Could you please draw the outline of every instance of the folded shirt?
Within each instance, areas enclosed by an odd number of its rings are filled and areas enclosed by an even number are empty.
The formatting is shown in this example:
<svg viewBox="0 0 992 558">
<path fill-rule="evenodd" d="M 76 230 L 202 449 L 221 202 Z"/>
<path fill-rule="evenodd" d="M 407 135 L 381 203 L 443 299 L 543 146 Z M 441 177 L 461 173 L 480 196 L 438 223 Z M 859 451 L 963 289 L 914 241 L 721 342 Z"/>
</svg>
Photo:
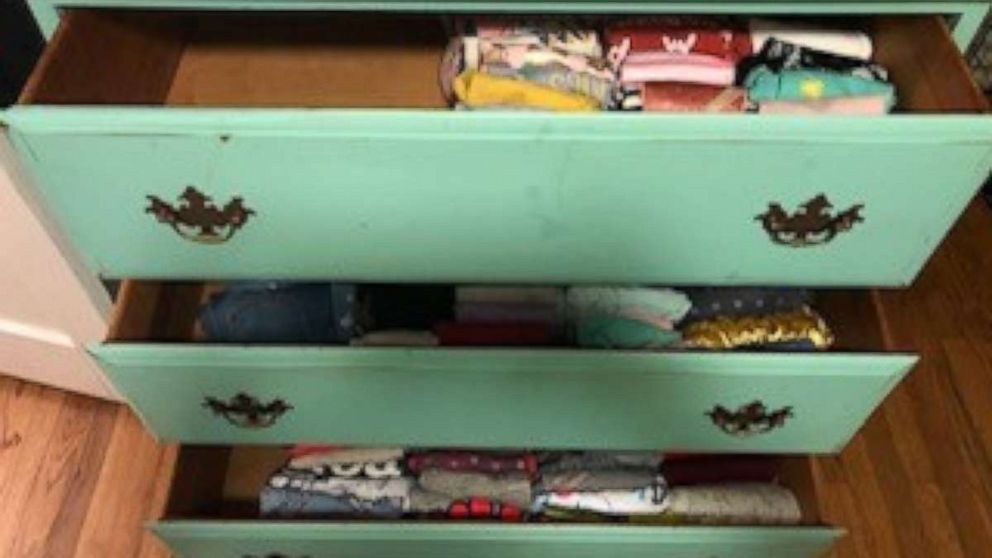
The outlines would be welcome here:
<svg viewBox="0 0 992 558">
<path fill-rule="evenodd" d="M 512 45 L 538 46 L 593 57 L 602 57 L 602 46 L 598 32 L 585 26 L 580 22 L 557 14 L 554 18 L 530 17 L 489 17 L 466 19 L 457 21 L 456 26 L 463 35 L 485 42 Z"/>
<path fill-rule="evenodd" d="M 690 523 L 721 525 L 793 525 L 802 522 L 802 513 L 798 501 L 793 493 L 786 488 L 774 484 L 758 483 L 742 483 L 705 486 L 679 487 L 670 488 L 666 501 L 666 512 L 679 517 Z"/>
<path fill-rule="evenodd" d="M 524 473 L 530 477 L 536 476 L 538 471 L 537 459 L 535 455 L 526 453 L 515 454 L 505 453 L 458 451 L 434 451 L 413 454 L 408 457 L 406 463 L 408 469 L 414 473 L 420 473 L 429 469 L 492 474 L 513 473 Z"/>
<path fill-rule="evenodd" d="M 659 288 L 625 287 L 570 287 L 566 293 L 566 301 L 567 311 L 570 319 L 576 319 L 588 315 L 605 315 L 628 318 L 642 321 L 662 329 L 670 329 L 691 309 L 691 301 L 682 293 L 673 289 Z"/>
<path fill-rule="evenodd" d="M 660 51 L 632 52 L 620 67 L 620 81 L 625 84 L 656 82 L 671 82 L 692 83 L 719 86 L 729 86 L 734 84 L 736 75 L 736 67 L 733 62 L 712 56 L 700 54 L 676 54 Z"/>
<path fill-rule="evenodd" d="M 318 473 L 312 470 L 302 470 L 289 467 L 284 467 L 270 477 L 262 494 L 264 498 L 272 498 L 273 508 L 284 509 L 292 504 L 299 505 L 307 502 L 307 497 L 324 496 L 319 499 L 326 506 L 342 505 L 347 509 L 342 513 L 380 513 L 384 510 L 396 510 L 403 511 L 409 508 L 409 498 L 412 480 L 404 477 L 379 479 L 359 478 L 341 478 Z M 335 504 L 329 498 L 338 499 Z M 280 506 L 273 502 L 283 502 Z"/>
<path fill-rule="evenodd" d="M 624 349 L 639 350 L 658 349 L 677 344 L 681 339 L 681 334 L 673 329 L 660 327 L 636 319 L 607 315 L 584 315 L 574 323 L 576 343 L 582 347 L 591 347 L 607 349 Z"/>
<path fill-rule="evenodd" d="M 620 469 L 616 470 L 587 470 L 548 472 L 543 474 L 538 484 L 539 492 L 573 491 L 624 490 L 650 486 L 663 481 L 655 470 Z"/>
<path fill-rule="evenodd" d="M 347 496 L 338 496 L 319 492 L 303 491 L 291 488 L 277 488 L 266 485 L 260 493 L 259 506 L 261 515 L 291 518 L 314 518 L 335 516 L 358 517 L 371 517 L 387 519 L 393 519 L 401 517 L 408 507 L 402 498 L 386 497 L 374 500 L 362 500 Z"/>
<path fill-rule="evenodd" d="M 883 66 L 863 59 L 843 56 L 771 38 L 765 42 L 764 47 L 754 56 L 747 59 L 739 64 L 738 69 L 740 75 L 745 76 L 755 67 L 763 65 L 774 71 L 806 69 L 829 71 L 879 81 L 888 81 L 888 72 Z"/>
<path fill-rule="evenodd" d="M 542 475 L 552 473 L 568 471 L 623 470 L 650 470 L 656 472 L 663 461 L 663 457 L 659 452 L 595 450 L 591 451 L 565 452 L 555 452 L 543 457 L 540 468 Z"/>
<path fill-rule="evenodd" d="M 611 74 L 608 78 L 601 77 L 584 72 L 572 70 L 559 63 L 535 64 L 527 63 L 519 67 L 514 67 L 501 63 L 487 63 L 482 66 L 481 71 L 491 75 L 518 79 L 552 88 L 556 90 L 588 97 L 594 100 L 604 109 L 609 108 L 614 105 L 616 98 L 616 81 Z"/>
<path fill-rule="evenodd" d="M 759 66 L 751 71 L 744 80 L 750 100 L 758 103 L 775 100 L 798 101 L 816 101 L 846 97 L 880 96 L 886 99 L 886 108 L 891 108 L 895 103 L 894 88 L 890 83 L 822 70 L 785 70 L 777 73 L 766 66 Z"/>
<path fill-rule="evenodd" d="M 829 29 L 807 24 L 800 24 L 759 18 L 750 19 L 750 33 L 754 51 L 760 52 L 767 41 L 772 38 L 821 51 L 864 60 L 871 59 L 873 51 L 872 39 L 865 33 L 855 30 L 847 30 Z"/>
<path fill-rule="evenodd" d="M 634 52 L 649 50 L 658 50 L 678 54 L 697 54 L 713 56 L 736 62 L 752 53 L 751 35 L 744 27 L 727 20 L 689 16 L 655 16 L 609 26 L 605 33 L 605 41 L 611 48 Z"/>
<path fill-rule="evenodd" d="M 741 112 L 747 109 L 747 94 L 745 89 L 734 87 L 721 87 L 706 85 L 686 83 L 662 82 L 644 83 L 643 90 L 643 109 L 647 111 L 674 112 Z"/>
<path fill-rule="evenodd" d="M 561 91 L 545 86 L 517 79 L 496 76 L 469 70 L 461 74 L 455 79 L 454 88 L 455 95 L 460 102 L 470 108 L 503 107 L 514 107 L 568 112 L 584 112 L 600 110 L 601 106 L 597 100 L 590 97 Z"/>
<path fill-rule="evenodd" d="M 449 471 L 437 469 L 426 469 L 419 475 L 418 482 L 421 489 L 455 499 L 465 499 L 475 497 L 480 497 L 503 502 L 525 509 L 531 504 L 531 487 L 530 476 L 524 473 L 508 473 L 496 475 L 489 475 L 481 473 Z"/>
<path fill-rule="evenodd" d="M 455 498 L 416 487 L 411 490 L 411 497 L 410 512 L 422 514 L 442 515 L 446 518 L 455 520 L 464 519 L 493 519 L 509 522 L 519 522 L 524 520 L 525 516 L 524 509 L 508 503 L 483 497 Z"/>
<path fill-rule="evenodd" d="M 645 514 L 658 514 L 667 511 L 667 487 L 663 484 L 653 484 L 653 485 L 630 490 L 571 491 L 565 492 L 542 492 L 535 497 L 531 510 L 535 512 L 551 508 L 592 512 L 605 515 L 618 516 Z"/>
<path fill-rule="evenodd" d="M 718 317 L 736 317 L 760 315 L 772 313 L 799 310 L 813 302 L 813 295 L 808 289 L 794 288 L 762 287 L 694 287 L 682 289 L 691 301 L 691 308 L 683 320 L 683 324 Z"/>
<path fill-rule="evenodd" d="M 813 101 L 765 101 L 760 103 L 758 113 L 763 114 L 818 115 L 878 116 L 887 114 L 890 110 L 891 99 L 886 95 L 845 97 Z"/>
</svg>

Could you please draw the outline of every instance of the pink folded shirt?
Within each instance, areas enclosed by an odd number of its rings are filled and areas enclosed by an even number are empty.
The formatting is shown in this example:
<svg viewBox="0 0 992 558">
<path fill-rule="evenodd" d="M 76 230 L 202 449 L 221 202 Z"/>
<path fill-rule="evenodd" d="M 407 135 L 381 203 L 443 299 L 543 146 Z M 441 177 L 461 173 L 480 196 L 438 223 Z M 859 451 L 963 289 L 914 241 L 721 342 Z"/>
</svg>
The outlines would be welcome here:
<svg viewBox="0 0 992 558">
<path fill-rule="evenodd" d="M 832 99 L 826 99 L 810 101 L 762 101 L 759 106 L 759 114 L 788 114 L 811 115 L 819 114 L 858 115 L 866 116 L 887 114 L 888 106 L 886 96 L 860 96 L 858 97 L 843 97 Z"/>
<path fill-rule="evenodd" d="M 624 61 L 620 69 L 620 80 L 624 85 L 654 82 L 671 82 L 694 83 L 718 86 L 728 86 L 734 83 L 736 69 L 734 63 L 714 56 L 695 54 L 674 54 L 661 51 L 631 52 Z"/>
</svg>

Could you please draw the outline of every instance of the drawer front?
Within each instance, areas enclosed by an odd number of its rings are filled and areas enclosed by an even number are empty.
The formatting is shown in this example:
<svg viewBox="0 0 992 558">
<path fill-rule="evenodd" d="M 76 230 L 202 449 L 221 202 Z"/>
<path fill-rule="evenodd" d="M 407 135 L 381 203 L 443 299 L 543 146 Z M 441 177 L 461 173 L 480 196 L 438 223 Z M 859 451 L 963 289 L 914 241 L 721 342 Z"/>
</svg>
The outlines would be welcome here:
<svg viewBox="0 0 992 558">
<path fill-rule="evenodd" d="M 14 141 L 55 213 L 94 269 L 105 277 L 206 278 L 340 278 L 370 280 L 628 282 L 733 284 L 896 285 L 909 283 L 986 176 L 991 164 L 992 119 L 981 117 L 894 117 L 887 120 L 734 116 L 479 114 L 371 111 L 88 109 L 29 107 L 11 111 Z"/>
<path fill-rule="evenodd" d="M 331 523 L 292 523 L 163 521 L 152 528 L 182 558 L 437 558 L 441 557 L 518 558 L 601 558 L 606 555 L 630 558 L 815 558 L 823 555 L 841 532 L 830 528 L 740 528 L 593 526 L 569 525 L 543 526 L 536 525 L 514 526 L 493 524 Z"/>
<path fill-rule="evenodd" d="M 779 354 L 653 354 L 601 351 L 300 348 L 109 344 L 94 350 L 118 388 L 156 434 L 169 441 L 216 444 L 290 443 L 304 441 L 369 445 L 656 449 L 688 451 L 822 453 L 839 451 L 916 359 L 907 355 Z"/>
</svg>

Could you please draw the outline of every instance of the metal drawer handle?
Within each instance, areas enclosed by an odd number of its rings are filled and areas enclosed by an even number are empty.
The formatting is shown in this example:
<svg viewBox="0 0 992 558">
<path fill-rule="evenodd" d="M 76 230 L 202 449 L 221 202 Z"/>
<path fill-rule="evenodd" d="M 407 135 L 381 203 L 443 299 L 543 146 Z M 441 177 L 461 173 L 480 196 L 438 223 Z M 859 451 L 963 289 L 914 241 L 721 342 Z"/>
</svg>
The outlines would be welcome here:
<svg viewBox="0 0 992 558">
<path fill-rule="evenodd" d="M 769 203 L 767 212 L 756 216 L 755 220 L 760 221 L 773 243 L 795 247 L 806 247 L 828 243 L 838 234 L 852 229 L 855 224 L 865 221 L 861 214 L 864 204 L 856 204 L 836 215 L 832 214 L 833 205 L 823 193 L 800 205 L 798 210 L 790 215 L 777 203 Z"/>
<path fill-rule="evenodd" d="M 220 209 L 214 204 L 211 197 L 204 194 L 192 186 L 187 186 L 183 193 L 178 197 L 179 203 L 175 206 L 153 195 L 148 195 L 149 205 L 144 211 L 153 215 L 158 222 L 167 224 L 181 237 L 191 241 L 206 244 L 219 244 L 228 240 L 245 225 L 250 217 L 255 215 L 255 211 L 245 206 L 241 197 L 234 197 Z"/>
<path fill-rule="evenodd" d="M 716 405 L 713 409 L 706 414 L 716 426 L 729 435 L 740 437 L 745 437 L 757 434 L 762 434 L 784 426 L 786 419 L 793 417 L 792 407 L 788 406 L 771 412 L 767 409 L 764 403 L 758 400 L 732 411 L 720 405 Z"/>
<path fill-rule="evenodd" d="M 221 416 L 230 423 L 235 426 L 248 429 L 259 429 L 271 427 L 280 417 L 294 408 L 280 398 L 265 404 L 261 403 L 258 399 L 242 392 L 225 402 L 210 396 L 205 397 L 203 406 L 209 409 L 216 415 Z"/>
</svg>

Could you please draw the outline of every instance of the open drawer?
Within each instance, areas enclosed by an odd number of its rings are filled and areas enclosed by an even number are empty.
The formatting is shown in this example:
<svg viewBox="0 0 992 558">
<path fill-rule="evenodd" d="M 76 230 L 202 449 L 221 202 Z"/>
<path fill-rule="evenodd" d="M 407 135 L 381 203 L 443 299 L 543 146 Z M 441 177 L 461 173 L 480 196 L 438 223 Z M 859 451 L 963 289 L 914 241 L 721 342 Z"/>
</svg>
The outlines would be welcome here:
<svg viewBox="0 0 992 558">
<path fill-rule="evenodd" d="M 49 206 L 94 270 L 105 277 L 172 278 L 309 278 L 367 280 L 621 282 L 718 284 L 902 285 L 910 282 L 985 178 L 992 162 L 992 121 L 943 22 L 936 16 L 885 16 L 868 20 L 879 62 L 888 67 L 900 100 L 899 113 L 880 118 L 633 113 L 564 114 L 448 110 L 437 87 L 437 66 L 447 38 L 439 16 L 321 13 L 269 14 L 69 10 L 19 104 L 4 115 L 13 140 Z M 765 229 L 775 203 L 790 224 L 806 210 L 829 219 L 859 206 L 860 223 L 818 233 L 823 243 L 794 247 Z"/>
<path fill-rule="evenodd" d="M 154 434 L 167 440 L 199 444 L 245 444 L 311 442 L 438 447 L 530 447 L 724 452 L 825 453 L 838 452 L 916 360 L 914 355 L 880 353 L 883 345 L 870 293 L 818 292 L 817 308 L 834 330 L 837 351 L 813 353 L 650 351 L 626 351 L 567 348 L 392 348 L 194 343 L 195 313 L 204 285 L 127 282 L 123 288 L 109 342 L 92 349 L 113 382 Z"/>
<path fill-rule="evenodd" d="M 422 558 L 478 556 L 486 558 L 599 558 L 606 555 L 639 558 L 814 558 L 822 556 L 842 531 L 822 524 L 818 518 L 815 488 L 807 458 L 783 459 L 778 482 L 797 495 L 803 515 L 802 525 L 765 527 L 740 526 L 646 526 L 615 524 L 504 524 L 487 522 L 395 521 L 309 521 L 259 519 L 258 494 L 269 475 L 282 464 L 278 448 L 183 448 L 175 472 L 170 500 L 163 518 L 150 527 L 182 558 L 306 557 L 313 558 Z"/>
</svg>

